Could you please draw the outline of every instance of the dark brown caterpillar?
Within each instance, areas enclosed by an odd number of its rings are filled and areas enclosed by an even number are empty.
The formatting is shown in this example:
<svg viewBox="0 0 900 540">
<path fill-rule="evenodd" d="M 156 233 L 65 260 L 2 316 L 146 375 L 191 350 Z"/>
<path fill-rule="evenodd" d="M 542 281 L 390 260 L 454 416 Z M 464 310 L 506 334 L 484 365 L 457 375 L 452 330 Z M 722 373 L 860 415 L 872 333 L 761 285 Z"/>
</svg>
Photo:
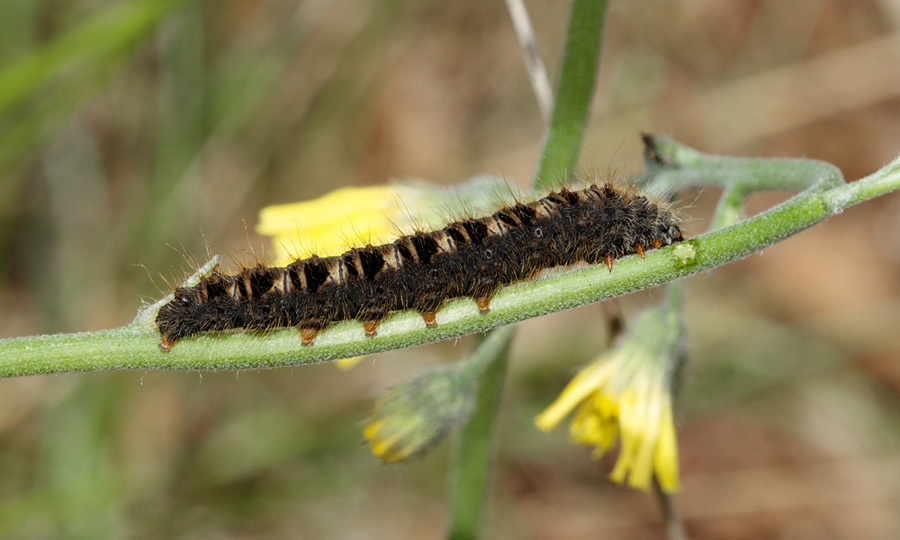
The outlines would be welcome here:
<svg viewBox="0 0 900 540">
<path fill-rule="evenodd" d="M 179 339 L 201 333 L 234 329 L 260 330 L 298 326 L 303 345 L 310 345 L 318 332 L 334 322 L 355 319 L 363 323 L 367 336 L 375 335 L 377 323 L 390 312 L 414 309 L 421 313 L 428 328 L 435 326 L 435 311 L 449 298 L 472 297 L 481 312 L 488 312 L 490 298 L 500 286 L 534 278 L 541 270 L 584 262 L 590 264 L 605 263 L 611 271 L 615 258 L 664 246 L 684 239 L 670 210 L 636 193 L 607 184 L 576 191 L 563 189 L 531 203 L 518 203 L 504 208 L 487 217 L 454 222 L 437 231 L 412 233 L 388 244 L 355 248 L 335 257 L 299 259 L 285 267 L 254 266 L 231 276 L 215 271 L 194 286 L 176 288 L 173 300 L 161 307 L 155 320 L 161 333 L 160 349 L 167 352 Z"/>
</svg>

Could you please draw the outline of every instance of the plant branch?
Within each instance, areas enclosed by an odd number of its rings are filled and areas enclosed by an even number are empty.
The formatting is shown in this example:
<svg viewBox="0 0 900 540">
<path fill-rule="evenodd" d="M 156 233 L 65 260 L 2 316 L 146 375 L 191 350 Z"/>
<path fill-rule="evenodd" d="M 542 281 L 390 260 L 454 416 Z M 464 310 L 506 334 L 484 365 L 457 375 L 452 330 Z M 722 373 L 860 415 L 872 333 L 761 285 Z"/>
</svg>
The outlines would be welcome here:
<svg viewBox="0 0 900 540">
<path fill-rule="evenodd" d="M 590 102 L 599 58 L 606 0 L 572 0 L 562 72 L 553 115 L 546 129 L 545 150 L 533 185 L 539 188 L 543 179 L 552 175 L 560 179 L 574 169 L 581 147 L 581 135 L 587 122 Z M 480 354 L 487 344 L 502 343 L 485 357 L 489 359 L 480 380 L 477 399 L 472 414 L 461 430 L 451 471 L 453 488 L 450 520 L 447 537 L 455 540 L 476 539 L 478 535 L 488 489 L 494 427 L 508 361 L 508 348 L 514 334 L 514 325 L 492 331 L 475 354 Z M 547 123 L 551 95 L 530 28 L 524 6 L 519 0 L 508 0 L 508 5 L 522 45 L 543 118 Z"/>
<path fill-rule="evenodd" d="M 540 55 L 532 25 L 523 0 L 506 0 L 507 10 L 510 16 L 522 54 L 541 117 L 545 125 L 549 123 L 552 114 L 553 104 L 553 92 L 550 84 L 545 65 Z"/>
<path fill-rule="evenodd" d="M 505 375 L 510 344 L 514 335 L 515 326 L 510 325 L 491 332 L 467 361 L 479 365 L 484 364 L 484 370 L 480 377 L 475 406 L 471 415 L 458 435 L 451 471 L 452 495 L 447 538 L 457 540 L 477 538 L 490 479 L 491 459 L 497 413 Z"/>
<path fill-rule="evenodd" d="M 870 176 L 846 185 L 836 168 L 825 163 L 806 160 L 724 158 L 696 153 L 669 141 L 675 151 L 662 155 L 670 161 L 652 172 L 655 181 L 676 184 L 728 185 L 737 181 L 754 182 L 769 189 L 806 188 L 801 193 L 767 211 L 746 220 L 663 249 L 648 251 L 644 260 L 632 255 L 618 260 L 611 274 L 603 265 L 565 272 L 535 281 L 504 287 L 492 298 L 490 313 L 480 314 L 472 299 L 459 299 L 450 302 L 437 312 L 437 327 L 429 330 L 416 312 L 394 313 L 378 326 L 378 336 L 367 338 L 359 321 L 340 322 L 320 333 L 312 347 L 302 347 L 298 330 L 286 329 L 263 333 L 241 332 L 202 336 L 182 340 L 167 354 L 156 349 L 159 335 L 147 316 L 127 327 L 100 332 L 0 339 L 0 377 L 53 373 L 126 369 L 147 370 L 170 369 L 194 370 L 217 369 L 250 369 L 312 363 L 412 346 L 458 337 L 629 293 L 708 270 L 739 259 L 797 233 L 850 206 L 900 188 L 900 158 Z"/>
<path fill-rule="evenodd" d="M 571 176 L 574 172 L 581 149 L 582 137 L 587 120 L 597 71 L 599 66 L 603 27 L 607 4 L 606 0 L 572 0 L 566 42 L 556 99 L 549 127 L 545 137 L 542 156 L 535 175 L 535 187 L 547 188 Z"/>
</svg>

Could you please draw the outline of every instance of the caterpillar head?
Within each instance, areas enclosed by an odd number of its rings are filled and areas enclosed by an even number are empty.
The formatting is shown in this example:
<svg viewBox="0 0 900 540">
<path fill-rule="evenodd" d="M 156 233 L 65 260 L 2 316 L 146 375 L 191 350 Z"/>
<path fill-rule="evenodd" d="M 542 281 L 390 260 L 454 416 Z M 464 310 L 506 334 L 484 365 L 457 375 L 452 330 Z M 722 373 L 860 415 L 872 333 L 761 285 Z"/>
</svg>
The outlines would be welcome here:
<svg viewBox="0 0 900 540">
<path fill-rule="evenodd" d="M 179 287 L 175 290 L 173 299 L 161 307 L 155 320 L 161 335 L 159 346 L 161 350 L 168 351 L 178 339 L 195 334 L 203 331 L 202 318 L 197 317 L 197 311 L 201 303 L 195 289 Z"/>
</svg>

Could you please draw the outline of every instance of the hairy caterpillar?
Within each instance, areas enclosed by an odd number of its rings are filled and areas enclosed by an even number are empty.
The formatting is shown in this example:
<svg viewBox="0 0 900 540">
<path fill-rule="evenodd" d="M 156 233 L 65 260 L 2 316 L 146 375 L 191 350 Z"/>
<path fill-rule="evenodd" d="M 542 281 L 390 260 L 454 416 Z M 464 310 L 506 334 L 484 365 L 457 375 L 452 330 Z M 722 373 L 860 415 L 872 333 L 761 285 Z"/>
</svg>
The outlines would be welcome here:
<svg viewBox="0 0 900 540">
<path fill-rule="evenodd" d="M 391 312 L 414 309 L 421 313 L 427 327 L 435 326 L 435 312 L 445 300 L 471 296 L 481 312 L 488 312 L 491 296 L 499 287 L 532 278 L 545 269 L 582 263 L 607 265 L 611 272 L 615 258 L 661 247 L 684 239 L 670 209 L 640 194 L 607 183 L 576 191 L 561 189 L 531 203 L 517 203 L 503 208 L 488 216 L 456 221 L 439 230 L 404 235 L 391 243 L 354 248 L 338 256 L 301 258 L 284 267 L 253 266 L 229 276 L 216 270 L 193 286 L 176 288 L 173 300 L 161 307 L 155 320 L 161 334 L 160 348 L 167 352 L 179 339 L 201 333 L 234 329 L 261 330 L 288 327 L 299 327 L 303 345 L 310 345 L 318 332 L 334 322 L 352 319 L 362 321 L 367 336 L 375 335 L 378 322 Z"/>
</svg>

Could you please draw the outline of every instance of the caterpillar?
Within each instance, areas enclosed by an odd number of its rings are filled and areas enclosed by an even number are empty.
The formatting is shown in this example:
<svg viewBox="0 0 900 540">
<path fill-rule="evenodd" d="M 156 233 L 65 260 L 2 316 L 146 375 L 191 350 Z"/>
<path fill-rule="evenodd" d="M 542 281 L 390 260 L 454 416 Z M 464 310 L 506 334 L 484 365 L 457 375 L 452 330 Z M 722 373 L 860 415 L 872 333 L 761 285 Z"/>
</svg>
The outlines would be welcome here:
<svg viewBox="0 0 900 540">
<path fill-rule="evenodd" d="M 487 313 L 491 296 L 502 286 L 531 279 L 547 269 L 581 263 L 606 265 L 612 271 L 614 259 L 636 253 L 643 258 L 645 251 L 684 240 L 671 209 L 637 192 L 606 183 L 579 190 L 561 189 L 530 203 L 517 202 L 484 217 L 454 221 L 442 229 L 401 236 L 391 243 L 353 248 L 339 256 L 300 258 L 284 267 L 252 266 L 230 275 L 215 269 L 193 286 L 175 288 L 173 299 L 161 307 L 155 320 L 161 335 L 159 348 L 168 352 L 179 339 L 203 333 L 236 329 L 257 330 L 298 327 L 303 345 L 311 345 L 317 333 L 335 322 L 354 319 L 362 322 L 367 336 L 375 336 L 378 323 L 390 312 L 409 310 L 420 312 L 427 327 L 436 327 L 435 312 L 448 299 L 472 297 L 481 313 Z"/>
</svg>

